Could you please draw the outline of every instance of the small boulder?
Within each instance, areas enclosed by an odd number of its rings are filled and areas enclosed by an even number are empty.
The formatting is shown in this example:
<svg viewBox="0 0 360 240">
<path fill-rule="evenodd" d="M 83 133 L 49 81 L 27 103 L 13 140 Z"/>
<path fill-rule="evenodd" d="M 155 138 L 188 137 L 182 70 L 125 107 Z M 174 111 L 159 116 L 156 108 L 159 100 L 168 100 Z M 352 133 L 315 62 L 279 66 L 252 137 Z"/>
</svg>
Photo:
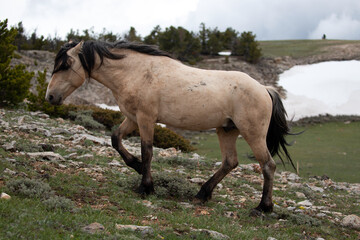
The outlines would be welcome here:
<svg viewBox="0 0 360 240">
<path fill-rule="evenodd" d="M 17 174 L 16 172 L 10 169 L 6 168 L 5 168 L 3 172 L 3 173 L 14 176 Z"/>
<path fill-rule="evenodd" d="M 16 141 L 11 141 L 13 142 L 3 144 L 2 147 L 5 151 L 15 151 L 16 149 Z"/>
<path fill-rule="evenodd" d="M 104 226 L 102 224 L 95 222 L 93 223 L 92 223 L 82 228 L 83 231 L 91 234 L 94 234 L 105 230 Z"/>
<path fill-rule="evenodd" d="M 120 230 L 136 232 L 140 232 L 143 238 L 149 236 L 153 235 L 154 231 L 152 227 L 146 226 L 129 225 L 115 224 L 116 229 Z"/>
<path fill-rule="evenodd" d="M 212 239 L 220 240 L 229 239 L 230 239 L 230 237 L 224 234 L 220 233 L 216 231 L 205 229 L 191 229 L 192 232 L 200 232 L 205 234 Z"/>
<path fill-rule="evenodd" d="M 301 192 L 295 192 L 296 196 L 296 197 L 301 198 L 306 198 L 305 194 Z"/>
<path fill-rule="evenodd" d="M 355 229 L 360 230 L 360 217 L 359 217 L 356 215 L 352 214 L 347 216 L 342 220 L 341 225 L 343 225 L 343 226 Z"/>
<path fill-rule="evenodd" d="M 7 200 L 11 199 L 11 196 L 4 192 L 2 192 L 0 198 L 1 199 Z"/>
<path fill-rule="evenodd" d="M 313 205 L 309 200 L 305 200 L 297 203 L 298 206 L 311 207 Z"/>
<path fill-rule="evenodd" d="M 52 152 L 35 152 L 31 153 L 28 153 L 26 154 L 33 158 L 41 158 L 46 160 L 55 161 L 65 161 L 65 160 L 60 154 Z"/>
<path fill-rule="evenodd" d="M 191 183 L 195 183 L 200 185 L 204 183 L 206 181 L 201 178 L 192 178 L 189 180 Z"/>
</svg>

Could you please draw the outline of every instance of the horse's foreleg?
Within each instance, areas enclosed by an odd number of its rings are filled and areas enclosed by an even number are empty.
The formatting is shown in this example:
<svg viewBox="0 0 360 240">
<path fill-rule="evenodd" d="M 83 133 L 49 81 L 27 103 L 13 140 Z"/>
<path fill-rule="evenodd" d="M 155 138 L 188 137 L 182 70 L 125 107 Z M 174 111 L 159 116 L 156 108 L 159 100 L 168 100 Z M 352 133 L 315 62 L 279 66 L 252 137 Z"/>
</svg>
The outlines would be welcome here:
<svg viewBox="0 0 360 240">
<path fill-rule="evenodd" d="M 143 116 L 139 115 L 138 118 L 138 122 L 141 140 L 141 147 L 142 169 L 142 175 L 143 173 L 142 179 L 139 190 L 141 194 L 142 193 L 149 194 L 154 192 L 153 180 L 151 174 L 151 162 L 153 154 L 153 146 L 154 126 L 154 122 L 150 120 L 147 116 Z"/>
<path fill-rule="evenodd" d="M 222 128 L 217 128 L 217 134 L 219 139 L 220 147 L 222 155 L 222 164 L 220 168 L 207 182 L 203 184 L 199 192 L 197 193 L 196 198 L 203 202 L 207 201 L 207 200 L 211 199 L 212 194 L 213 190 L 218 183 L 233 169 L 238 165 L 238 162 L 236 148 L 236 140 L 240 132 L 236 128 L 230 131 L 226 131 Z"/>
<path fill-rule="evenodd" d="M 112 145 L 119 153 L 125 162 L 128 166 L 134 169 L 140 174 L 142 174 L 142 165 L 138 158 L 129 153 L 125 148 L 122 143 L 122 138 L 124 137 L 133 131 L 137 128 L 137 124 L 126 117 L 125 119 L 117 130 L 115 130 L 112 134 L 111 141 L 112 139 Z"/>
</svg>

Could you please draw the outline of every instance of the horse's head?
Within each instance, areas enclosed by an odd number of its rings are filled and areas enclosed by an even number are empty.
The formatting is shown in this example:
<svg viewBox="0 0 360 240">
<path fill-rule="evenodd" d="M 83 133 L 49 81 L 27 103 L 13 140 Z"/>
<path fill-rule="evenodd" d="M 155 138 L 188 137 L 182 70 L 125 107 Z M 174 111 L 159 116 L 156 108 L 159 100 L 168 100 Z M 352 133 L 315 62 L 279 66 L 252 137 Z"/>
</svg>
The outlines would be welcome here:
<svg viewBox="0 0 360 240">
<path fill-rule="evenodd" d="M 83 43 L 84 42 L 77 43 L 68 43 L 63 46 L 57 55 L 55 59 L 54 69 L 52 75 L 52 77 L 49 83 L 46 94 L 46 100 L 55 105 L 60 105 L 72 92 L 83 84 L 86 78 L 86 73 L 83 67 L 79 56 Z"/>
</svg>

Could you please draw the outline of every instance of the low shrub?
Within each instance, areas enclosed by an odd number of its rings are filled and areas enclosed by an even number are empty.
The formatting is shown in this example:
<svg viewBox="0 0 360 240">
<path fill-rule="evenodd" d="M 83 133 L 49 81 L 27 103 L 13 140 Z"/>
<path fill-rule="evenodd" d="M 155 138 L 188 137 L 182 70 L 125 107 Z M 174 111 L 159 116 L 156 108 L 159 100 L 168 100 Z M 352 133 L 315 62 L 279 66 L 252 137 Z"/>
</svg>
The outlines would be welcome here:
<svg viewBox="0 0 360 240">
<path fill-rule="evenodd" d="M 49 211 L 50 210 L 60 210 L 69 211 L 74 209 L 74 204 L 71 200 L 64 197 L 58 196 L 53 196 L 43 201 L 43 203 Z"/>
<path fill-rule="evenodd" d="M 197 187 L 189 183 L 187 180 L 180 176 L 178 176 L 168 173 L 161 172 L 161 173 L 154 174 L 154 180 L 155 194 L 160 197 L 173 197 L 179 199 L 192 199 L 196 194 L 198 190 Z"/>
<path fill-rule="evenodd" d="M 11 180 L 7 182 L 6 186 L 10 191 L 16 195 L 23 197 L 32 198 L 48 199 L 49 197 L 54 195 L 54 192 L 52 191 L 50 186 L 46 183 L 37 180 L 29 179 L 25 179 L 27 178 L 23 179 L 19 179 Z"/>
<path fill-rule="evenodd" d="M 103 129 L 106 127 L 97 121 L 96 122 L 92 116 L 93 111 L 91 110 L 83 110 L 81 111 L 70 111 L 69 114 L 70 118 L 75 121 L 75 123 L 83 126 L 88 129 Z"/>
<path fill-rule="evenodd" d="M 195 149 L 192 145 L 191 147 L 190 141 L 177 134 L 169 129 L 157 125 L 155 126 L 154 141 L 154 146 L 161 148 L 168 148 L 173 147 L 180 150 L 184 152 L 190 152 L 195 150 Z"/>
</svg>

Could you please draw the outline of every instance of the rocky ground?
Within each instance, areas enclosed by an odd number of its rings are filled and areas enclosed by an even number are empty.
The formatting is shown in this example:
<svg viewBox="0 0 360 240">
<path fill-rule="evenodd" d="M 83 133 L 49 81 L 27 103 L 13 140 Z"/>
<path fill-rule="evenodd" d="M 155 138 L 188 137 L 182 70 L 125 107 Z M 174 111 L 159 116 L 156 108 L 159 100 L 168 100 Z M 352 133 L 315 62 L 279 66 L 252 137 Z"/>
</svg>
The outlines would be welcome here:
<svg viewBox="0 0 360 240">
<path fill-rule="evenodd" d="M 325 176 L 302 179 L 292 172 L 277 172 L 275 177 L 274 198 L 275 209 L 274 213 L 256 218 L 248 216 L 249 210 L 259 202 L 263 180 L 258 164 L 240 165 L 227 176 L 218 186 L 211 201 L 203 205 L 194 204 L 191 199 L 199 188 L 222 163 L 204 158 L 195 153 L 184 154 L 174 149 L 154 149 L 153 169 L 157 195 L 144 199 L 134 191 L 139 179 L 138 175 L 126 166 L 111 145 L 109 135 L 103 131 L 97 132 L 90 131 L 67 120 L 50 118 L 45 113 L 0 109 L 0 189 L 1 193 L 0 208 L 0 236 L 7 236 L 11 240 L 11 226 L 22 227 L 13 219 L 17 216 L 5 214 L 13 207 L 18 212 L 24 211 L 18 201 L 32 201 L 31 188 L 25 193 L 14 187 L 14 179 L 29 180 L 48 185 L 50 197 L 44 197 L 37 206 L 48 206 L 54 198 L 59 199 L 62 204 L 55 205 L 43 215 L 54 213 L 60 215 L 70 211 L 68 207 L 60 207 L 69 201 L 75 206 L 70 212 L 77 217 L 86 212 L 86 220 L 73 220 L 74 227 L 62 222 L 58 227 L 51 225 L 50 229 L 61 229 L 63 237 L 71 238 L 122 239 L 290 239 L 360 239 L 360 183 L 335 182 Z M 137 137 L 123 141 L 126 148 L 135 155 L 140 155 L 140 145 Z M 39 224 L 40 231 L 51 223 L 41 220 L 44 216 L 38 213 L 32 217 L 34 225 Z M 108 217 L 90 217 L 93 210 L 100 212 Z M 28 239 L 34 238 L 24 233 L 17 235 Z M 175 185 L 170 185 L 171 179 L 177 176 Z M 61 178 L 60 184 L 54 180 Z M 85 179 L 80 182 L 77 177 Z M 179 187 L 179 181 L 184 183 Z M 175 192 L 170 189 L 176 187 Z"/>
</svg>

